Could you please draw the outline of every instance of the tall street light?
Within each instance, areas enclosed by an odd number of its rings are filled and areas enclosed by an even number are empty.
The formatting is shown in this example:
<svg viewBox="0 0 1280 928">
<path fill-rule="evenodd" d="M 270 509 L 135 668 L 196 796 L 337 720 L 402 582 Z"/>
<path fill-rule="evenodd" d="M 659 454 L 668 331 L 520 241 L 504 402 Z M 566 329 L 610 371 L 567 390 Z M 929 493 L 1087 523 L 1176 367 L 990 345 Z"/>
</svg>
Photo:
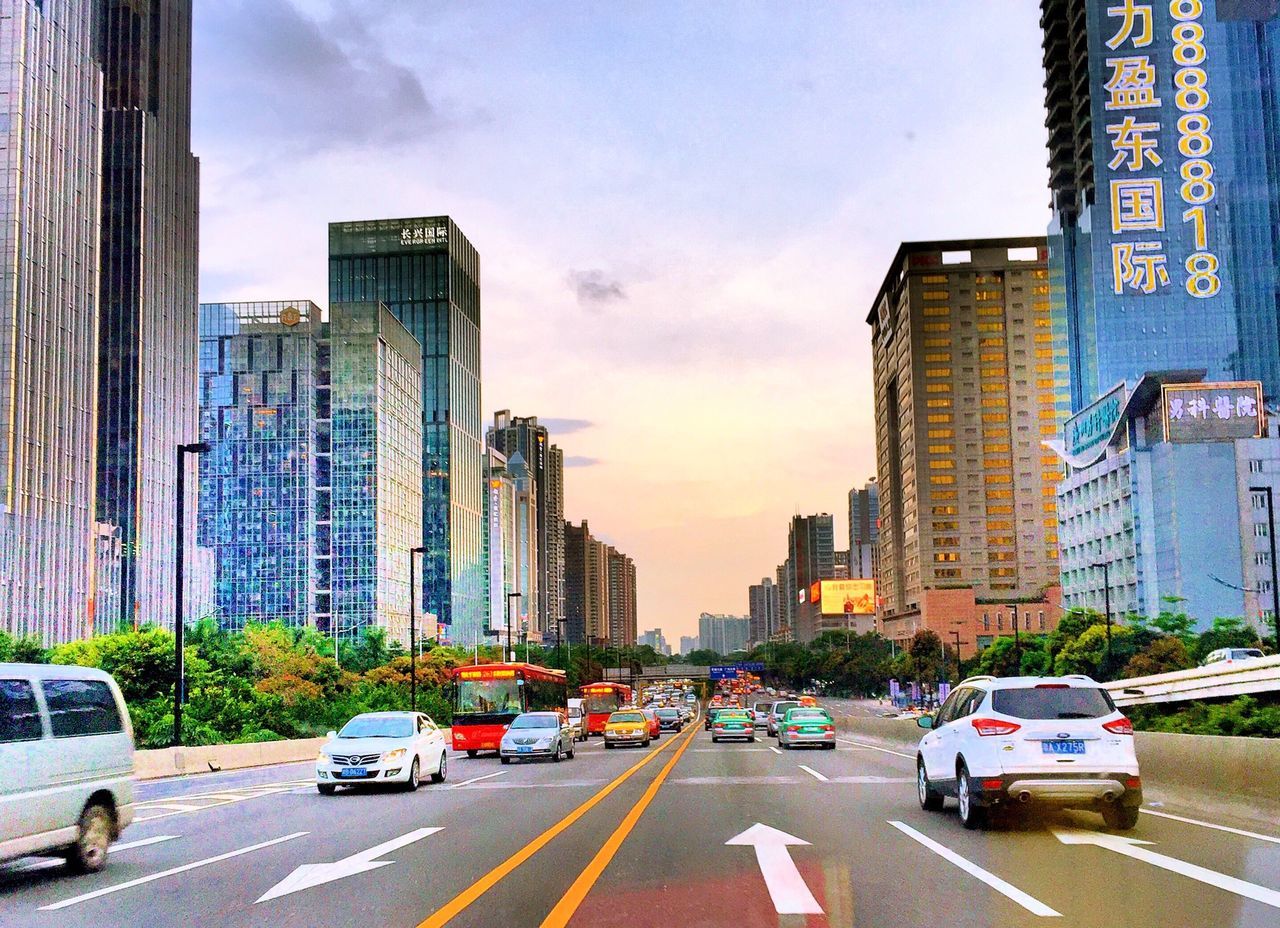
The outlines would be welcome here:
<svg viewBox="0 0 1280 928">
<path fill-rule="evenodd" d="M 961 645 L 960 633 L 957 629 L 953 628 L 951 634 L 955 641 L 957 665 L 957 683 L 959 683 L 962 677 L 962 669 L 960 649 Z"/>
<path fill-rule="evenodd" d="M 185 502 L 185 458 L 187 454 L 197 455 L 209 452 L 212 446 L 206 442 L 177 445 L 176 462 L 177 466 L 175 504 L 176 531 L 175 536 L 176 557 L 175 563 L 175 668 L 173 746 L 180 746 L 182 742 L 182 707 L 185 697 L 184 641 L 185 625 L 183 596 L 184 592 Z"/>
<path fill-rule="evenodd" d="M 518 609 L 518 602 L 522 595 L 520 592 L 512 592 L 507 594 L 507 646 L 508 660 L 514 662 L 516 658 L 513 635 L 513 621 L 514 615 L 512 607 L 512 599 L 517 600 L 516 606 Z"/>
<path fill-rule="evenodd" d="M 1104 601 L 1106 625 L 1107 653 L 1107 663 L 1109 672 L 1112 660 L 1112 624 L 1110 600 L 1109 567 L 1108 562 L 1098 562 L 1090 565 L 1095 568 L 1102 568 L 1104 576 Z"/>
<path fill-rule="evenodd" d="M 416 711 L 416 659 L 417 655 L 416 636 L 416 616 L 417 604 L 415 560 L 415 556 L 420 554 L 424 556 L 426 551 L 425 547 L 415 547 L 410 549 L 409 578 L 410 582 L 409 627 L 410 645 L 411 675 L 411 711 Z"/>
</svg>

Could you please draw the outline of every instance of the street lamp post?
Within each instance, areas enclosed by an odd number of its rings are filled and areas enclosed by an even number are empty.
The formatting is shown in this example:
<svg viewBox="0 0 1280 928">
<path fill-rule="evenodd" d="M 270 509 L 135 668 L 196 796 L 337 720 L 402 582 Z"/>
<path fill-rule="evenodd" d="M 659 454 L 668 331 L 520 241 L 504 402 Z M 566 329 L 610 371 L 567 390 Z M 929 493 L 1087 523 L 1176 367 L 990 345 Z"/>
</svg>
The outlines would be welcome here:
<svg viewBox="0 0 1280 928">
<path fill-rule="evenodd" d="M 184 599 L 185 495 L 185 454 L 199 455 L 212 450 L 208 442 L 198 442 L 178 445 L 176 460 L 177 466 L 175 504 L 176 531 L 175 536 L 176 555 L 175 565 L 175 668 L 173 746 L 180 746 L 182 741 L 182 706 L 185 699 L 184 639 L 185 635 Z"/>
<path fill-rule="evenodd" d="M 1016 604 L 1010 604 L 1013 625 L 1015 644 L 1016 675 L 1021 675 L 1021 650 L 1018 613 Z"/>
<path fill-rule="evenodd" d="M 513 634 L 513 625 L 514 613 L 512 607 L 512 599 L 517 600 L 516 605 L 518 609 L 518 601 L 521 598 L 522 594 L 518 592 L 507 593 L 507 642 L 506 646 L 509 660 L 515 662 L 516 656 Z"/>
<path fill-rule="evenodd" d="M 955 640 L 957 665 L 957 682 L 958 684 L 962 676 L 962 670 L 960 649 L 961 645 L 959 631 L 953 628 L 951 634 Z"/>
<path fill-rule="evenodd" d="M 1107 652 L 1107 663 L 1109 671 L 1112 660 L 1112 624 L 1110 600 L 1109 567 L 1108 562 L 1098 562 L 1090 566 L 1102 568 L 1104 576 L 1104 601 L 1106 628 Z"/>
<path fill-rule="evenodd" d="M 410 549 L 409 575 L 410 579 L 409 628 L 410 637 L 411 685 L 411 711 L 416 711 L 416 660 L 417 656 L 416 625 L 417 596 L 416 585 L 415 556 L 419 554 L 425 555 L 426 547 L 415 547 Z"/>
</svg>

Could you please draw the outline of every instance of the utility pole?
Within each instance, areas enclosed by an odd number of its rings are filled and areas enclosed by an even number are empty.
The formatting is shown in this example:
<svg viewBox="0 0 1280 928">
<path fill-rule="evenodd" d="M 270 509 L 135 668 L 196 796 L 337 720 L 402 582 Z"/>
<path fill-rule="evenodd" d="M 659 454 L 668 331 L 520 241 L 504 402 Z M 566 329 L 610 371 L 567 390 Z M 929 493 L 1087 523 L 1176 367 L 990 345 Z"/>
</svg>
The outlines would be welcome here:
<svg viewBox="0 0 1280 928">
<path fill-rule="evenodd" d="M 1104 601 L 1106 628 L 1106 649 L 1107 669 L 1110 673 L 1112 661 L 1112 624 L 1110 598 L 1109 567 L 1108 562 L 1099 562 L 1092 565 L 1094 567 L 1099 567 L 1103 570 L 1104 578 Z"/>
<path fill-rule="evenodd" d="M 1261 487 L 1250 487 L 1251 492 L 1265 494 L 1269 526 L 1270 558 L 1272 577 L 1271 589 L 1273 602 L 1272 617 L 1276 640 L 1277 653 L 1280 653 L 1280 568 L 1277 564 L 1276 522 L 1273 505 L 1273 488 L 1269 485 Z"/>
<path fill-rule="evenodd" d="M 175 502 L 176 533 L 175 538 L 176 557 L 175 562 L 175 669 L 173 746 L 180 746 L 182 742 L 182 707 L 185 700 L 185 683 L 184 648 L 185 626 L 184 610 L 185 486 L 185 454 L 199 455 L 211 451 L 211 445 L 206 442 L 177 445 L 177 464 Z"/>
<path fill-rule="evenodd" d="M 419 554 L 425 555 L 426 547 L 415 547 L 410 549 L 409 575 L 410 579 L 409 630 L 410 634 L 411 686 L 411 711 L 416 711 L 416 660 L 417 656 L 416 637 L 416 615 L 417 603 L 415 561 L 415 556 Z"/>
</svg>

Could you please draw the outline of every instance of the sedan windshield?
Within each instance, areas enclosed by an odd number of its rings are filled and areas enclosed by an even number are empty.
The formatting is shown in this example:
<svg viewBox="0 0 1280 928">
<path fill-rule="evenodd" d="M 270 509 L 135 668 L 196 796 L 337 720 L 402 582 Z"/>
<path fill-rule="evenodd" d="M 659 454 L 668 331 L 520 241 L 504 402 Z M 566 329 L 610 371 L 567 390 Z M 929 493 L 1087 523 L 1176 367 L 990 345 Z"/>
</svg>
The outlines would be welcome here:
<svg viewBox="0 0 1280 928">
<path fill-rule="evenodd" d="M 801 720 L 818 720 L 828 722 L 832 719 L 826 711 L 817 709 L 798 709 L 790 712 L 787 717 L 790 721 Z"/>
<path fill-rule="evenodd" d="M 558 716 L 549 714 L 543 715 L 526 714 L 518 717 L 511 722 L 510 729 L 560 728 L 560 721 Z"/>
<path fill-rule="evenodd" d="M 339 732 L 338 737 L 346 739 L 365 738 L 404 738 L 412 735 L 414 729 L 413 720 L 405 717 L 389 716 L 359 716 L 349 721 Z"/>
<path fill-rule="evenodd" d="M 619 712 L 611 715 L 609 719 L 609 723 L 640 723 L 644 721 L 643 716 L 638 712 Z"/>
</svg>

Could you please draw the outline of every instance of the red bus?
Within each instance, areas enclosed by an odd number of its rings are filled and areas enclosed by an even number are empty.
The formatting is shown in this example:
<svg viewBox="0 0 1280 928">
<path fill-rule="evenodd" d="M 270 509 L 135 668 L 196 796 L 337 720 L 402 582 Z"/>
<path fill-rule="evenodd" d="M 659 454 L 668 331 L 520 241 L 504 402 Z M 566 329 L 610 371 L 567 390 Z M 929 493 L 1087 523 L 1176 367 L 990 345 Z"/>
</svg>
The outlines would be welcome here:
<svg viewBox="0 0 1280 928">
<path fill-rule="evenodd" d="M 628 685 L 608 682 L 598 682 L 582 686 L 580 690 L 583 700 L 583 713 L 586 720 L 586 732 L 588 736 L 595 734 L 603 735 L 606 722 L 610 713 L 623 706 L 631 703 L 633 696 L 632 688 Z"/>
<path fill-rule="evenodd" d="M 497 750 L 503 733 L 516 716 L 526 711 L 558 711 L 567 716 L 567 680 L 564 672 L 525 663 L 495 663 L 461 666 L 453 669 L 454 689 L 452 732 L 453 748 L 474 757 L 480 750 Z"/>
</svg>

